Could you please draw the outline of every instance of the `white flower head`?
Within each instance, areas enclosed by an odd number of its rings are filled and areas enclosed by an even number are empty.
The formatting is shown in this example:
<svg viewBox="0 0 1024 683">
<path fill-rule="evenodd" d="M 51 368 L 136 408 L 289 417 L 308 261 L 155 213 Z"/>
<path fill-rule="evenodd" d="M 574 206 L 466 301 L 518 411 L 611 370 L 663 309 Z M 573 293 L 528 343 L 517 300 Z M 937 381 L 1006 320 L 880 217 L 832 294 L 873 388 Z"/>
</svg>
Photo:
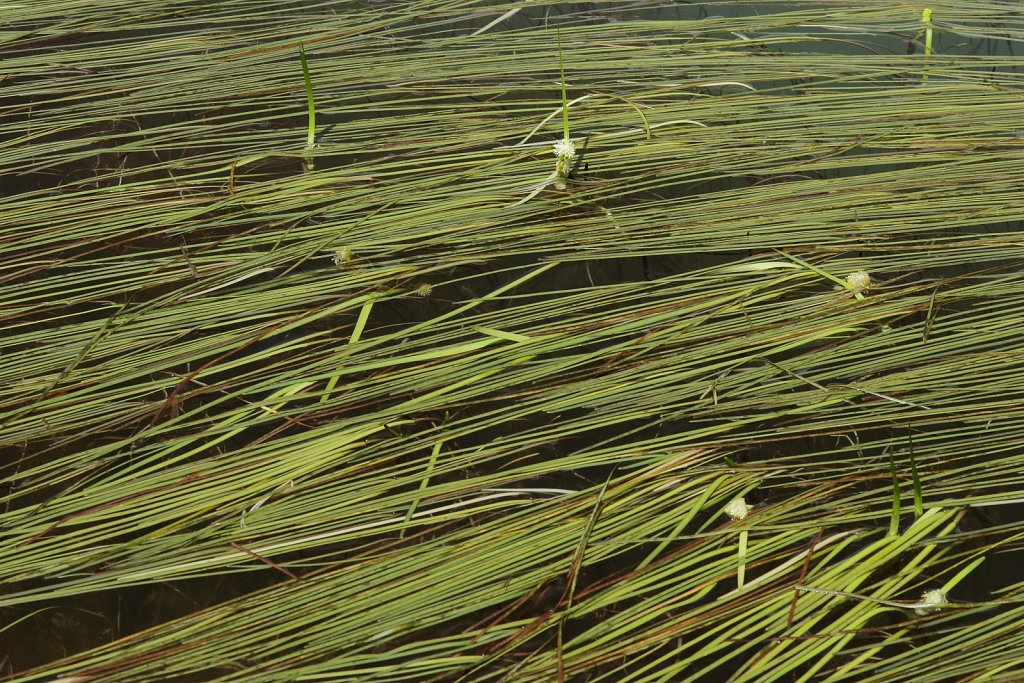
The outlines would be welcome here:
<svg viewBox="0 0 1024 683">
<path fill-rule="evenodd" d="M 923 605 L 914 610 L 917 614 L 922 615 L 941 610 L 942 607 L 948 605 L 948 596 L 942 589 L 933 589 L 924 592 L 921 599 Z"/>
<path fill-rule="evenodd" d="M 860 271 L 849 274 L 846 278 L 847 282 L 854 292 L 862 292 L 868 290 L 872 284 L 872 280 L 869 273 L 863 271 Z"/>
<path fill-rule="evenodd" d="M 576 150 L 572 139 L 564 138 L 557 141 L 553 147 L 554 154 L 561 160 L 568 162 L 572 160 L 576 157 Z"/>
<path fill-rule="evenodd" d="M 743 497 L 738 497 L 729 502 L 724 509 L 724 513 L 733 520 L 741 520 L 747 517 L 751 509 Z"/>
<path fill-rule="evenodd" d="M 423 283 L 416 286 L 410 293 L 415 296 L 423 297 L 427 297 L 431 295 L 433 291 L 433 286 L 427 283 Z"/>
</svg>

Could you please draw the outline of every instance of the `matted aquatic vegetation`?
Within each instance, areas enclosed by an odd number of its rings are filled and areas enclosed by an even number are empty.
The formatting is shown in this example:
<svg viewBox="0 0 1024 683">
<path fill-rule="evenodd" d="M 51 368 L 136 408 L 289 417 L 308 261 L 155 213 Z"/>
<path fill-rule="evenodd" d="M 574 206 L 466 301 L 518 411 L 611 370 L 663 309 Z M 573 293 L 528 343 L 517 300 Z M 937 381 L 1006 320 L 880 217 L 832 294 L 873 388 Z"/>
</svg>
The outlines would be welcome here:
<svg viewBox="0 0 1024 683">
<path fill-rule="evenodd" d="M 1021 535 L 1024 530 L 1024 245 L 1023 12 L 1017 2 L 945 0 L 924 6 L 859 0 L 717 3 L 373 2 L 104 2 L 15 3 L 3 10 L 0 122 L 0 436 L 2 672 L 15 681 L 872 681 L 1013 681 L 1023 677 Z"/>
</svg>

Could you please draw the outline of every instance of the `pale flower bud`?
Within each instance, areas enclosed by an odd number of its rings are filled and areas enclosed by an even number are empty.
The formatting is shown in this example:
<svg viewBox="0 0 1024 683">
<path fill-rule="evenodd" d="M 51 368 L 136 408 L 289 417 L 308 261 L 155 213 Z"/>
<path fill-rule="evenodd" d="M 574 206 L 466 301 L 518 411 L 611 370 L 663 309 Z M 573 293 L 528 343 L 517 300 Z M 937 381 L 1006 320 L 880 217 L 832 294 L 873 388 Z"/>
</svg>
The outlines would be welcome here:
<svg viewBox="0 0 1024 683">
<path fill-rule="evenodd" d="M 869 273 L 862 271 L 858 271 L 847 276 L 846 281 L 854 292 L 863 292 L 869 289 L 872 284 L 872 280 Z"/>
<path fill-rule="evenodd" d="M 914 610 L 918 615 L 925 615 L 939 610 L 944 606 L 948 604 L 948 596 L 942 589 L 931 589 L 922 594 L 921 602 L 925 604 Z"/>
<path fill-rule="evenodd" d="M 747 517 L 751 509 L 743 497 L 738 497 L 729 502 L 724 509 L 724 513 L 734 521 L 741 520 Z"/>
</svg>

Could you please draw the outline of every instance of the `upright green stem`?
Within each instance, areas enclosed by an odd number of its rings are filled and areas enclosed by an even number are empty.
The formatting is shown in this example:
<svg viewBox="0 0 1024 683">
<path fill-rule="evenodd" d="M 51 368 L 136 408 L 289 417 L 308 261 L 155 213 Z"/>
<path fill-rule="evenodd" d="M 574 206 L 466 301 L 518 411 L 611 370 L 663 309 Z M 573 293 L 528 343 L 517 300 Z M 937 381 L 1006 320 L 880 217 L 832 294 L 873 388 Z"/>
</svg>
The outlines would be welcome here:
<svg viewBox="0 0 1024 683">
<path fill-rule="evenodd" d="M 892 499 L 889 530 L 888 535 L 893 536 L 899 535 L 899 524 L 901 509 L 900 486 L 894 456 L 890 451 L 889 456 L 892 485 Z"/>
<path fill-rule="evenodd" d="M 932 16 L 932 12 L 931 8 L 925 8 L 922 14 L 922 18 L 925 28 L 925 51 L 924 55 L 925 71 L 927 68 L 928 61 L 932 51 L 933 31 L 931 20 Z M 923 75 L 922 82 L 926 83 L 928 79 L 926 71 Z"/>
<path fill-rule="evenodd" d="M 303 44 L 300 42 L 299 52 L 301 65 L 304 79 L 307 101 L 307 140 L 305 149 L 306 163 L 307 169 L 312 169 L 312 160 L 310 154 L 315 145 L 315 107 L 312 83 Z"/>
<path fill-rule="evenodd" d="M 568 107 L 562 47 L 560 39 L 560 30 L 556 26 L 556 34 L 558 49 L 561 84 L 562 109 L 563 125 L 563 135 L 564 139 L 568 140 L 570 136 L 569 130 Z"/>
</svg>

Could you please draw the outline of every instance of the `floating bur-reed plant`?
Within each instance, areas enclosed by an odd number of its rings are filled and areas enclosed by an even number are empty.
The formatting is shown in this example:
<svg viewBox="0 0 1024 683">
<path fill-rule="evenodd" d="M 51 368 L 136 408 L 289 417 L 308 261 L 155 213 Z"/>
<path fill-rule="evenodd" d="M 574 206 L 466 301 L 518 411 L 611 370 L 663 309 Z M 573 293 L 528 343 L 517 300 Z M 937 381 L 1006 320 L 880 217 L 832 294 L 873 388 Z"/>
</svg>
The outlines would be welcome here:
<svg viewBox="0 0 1024 683">
<path fill-rule="evenodd" d="M 563 138 L 556 142 L 553 149 L 556 158 L 555 187 L 560 190 L 565 190 L 576 159 L 576 151 L 575 146 L 570 136 L 568 112 L 568 106 L 563 51 L 560 36 L 560 31 L 556 26 L 556 35 L 558 50 L 561 90 L 561 102 L 563 129 Z"/>
</svg>

